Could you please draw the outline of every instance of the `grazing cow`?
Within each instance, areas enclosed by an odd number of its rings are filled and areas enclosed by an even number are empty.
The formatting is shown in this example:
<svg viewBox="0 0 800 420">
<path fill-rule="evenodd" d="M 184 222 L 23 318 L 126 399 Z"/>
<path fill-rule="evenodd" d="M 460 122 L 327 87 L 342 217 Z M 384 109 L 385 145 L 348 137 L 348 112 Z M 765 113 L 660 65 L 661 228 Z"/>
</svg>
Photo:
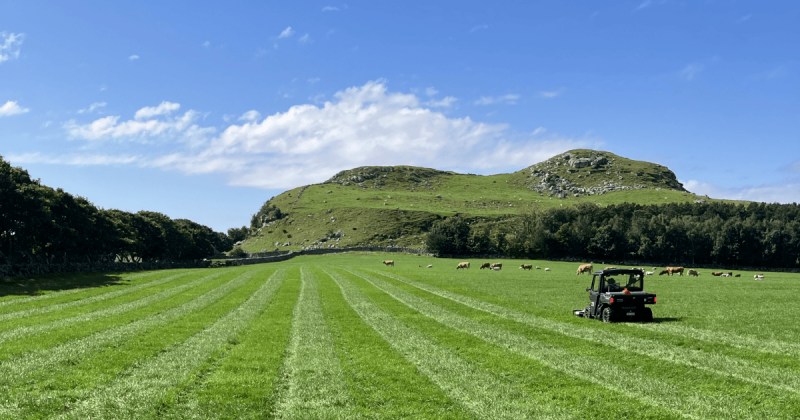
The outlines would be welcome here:
<svg viewBox="0 0 800 420">
<path fill-rule="evenodd" d="M 654 271 L 647 271 L 645 274 L 648 276 L 650 276 L 654 275 Z"/>
<path fill-rule="evenodd" d="M 668 272 L 670 276 L 676 273 L 677 273 L 681 276 L 682 276 L 684 271 L 684 267 L 666 267 L 666 269 Z"/>
<path fill-rule="evenodd" d="M 700 273 L 695 270 L 691 269 L 688 270 L 688 275 L 698 277 Z"/>
<path fill-rule="evenodd" d="M 491 268 L 495 269 L 493 268 L 497 267 L 502 268 L 502 263 L 492 263 L 491 266 Z"/>
<path fill-rule="evenodd" d="M 427 268 L 432 268 L 433 266 L 432 265 L 428 265 Z"/>
<path fill-rule="evenodd" d="M 711 272 L 712 276 L 720 276 L 724 273 L 720 272 L 712 272 L 712 274 Z"/>
<path fill-rule="evenodd" d="M 736 274 L 734 277 L 738 278 L 741 277 L 741 274 Z"/>
<path fill-rule="evenodd" d="M 754 274 L 754 279 L 757 280 L 762 280 L 764 279 L 764 275 L 762 274 L 756 274 L 755 276 Z"/>
<path fill-rule="evenodd" d="M 583 264 L 581 265 L 580 265 L 577 271 L 576 275 L 579 275 L 583 273 L 587 273 L 591 274 L 591 272 L 593 268 L 592 264 Z"/>
<path fill-rule="evenodd" d="M 494 266 L 496 267 L 492 267 L 492 270 L 496 271 L 500 271 L 502 267 L 498 266 Z"/>
<path fill-rule="evenodd" d="M 518 268 L 525 270 L 532 270 L 533 268 L 533 266 L 529 264 L 523 264 Z"/>
<path fill-rule="evenodd" d="M 383 264 L 387 266 L 394 266 L 394 261 L 392 260 L 386 260 L 382 262 L 384 263 Z"/>
<path fill-rule="evenodd" d="M 657 269 L 657 267 L 653 267 L 653 269 L 651 270 L 656 271 Z"/>
<path fill-rule="evenodd" d="M 617 267 L 609 266 L 610 267 L 605 267 L 605 270 L 608 270 L 617 269 Z"/>
<path fill-rule="evenodd" d="M 665 274 L 669 274 L 669 270 L 665 270 L 667 269 L 660 271 L 658 275 L 660 276 Z"/>
<path fill-rule="evenodd" d="M 731 272 L 729 272 L 727 273 L 729 277 L 732 277 L 733 275 L 733 273 Z"/>
<path fill-rule="evenodd" d="M 727 273 L 723 273 L 722 275 L 721 273 L 721 277 L 729 277 L 731 276 Z"/>
<path fill-rule="evenodd" d="M 551 271 L 550 268 L 545 268 L 544 270 L 547 272 Z"/>
<path fill-rule="evenodd" d="M 491 268 L 491 264 L 488 262 L 483 263 L 480 267 L 480 269 L 489 268 Z"/>
<path fill-rule="evenodd" d="M 457 265 L 456 269 L 463 269 L 461 268 L 469 269 L 470 267 L 470 263 L 468 262 L 461 262 Z"/>
<path fill-rule="evenodd" d="M 542 268 L 540 266 L 536 266 L 537 271 L 538 270 Z"/>
</svg>

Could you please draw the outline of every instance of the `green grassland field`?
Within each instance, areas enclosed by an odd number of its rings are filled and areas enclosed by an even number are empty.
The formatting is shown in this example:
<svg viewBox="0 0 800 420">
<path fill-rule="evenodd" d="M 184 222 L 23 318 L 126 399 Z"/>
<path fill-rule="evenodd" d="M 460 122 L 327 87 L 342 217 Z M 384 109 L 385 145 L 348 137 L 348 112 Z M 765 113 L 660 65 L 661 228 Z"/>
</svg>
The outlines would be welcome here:
<svg viewBox="0 0 800 420">
<path fill-rule="evenodd" d="M 588 419 L 790 419 L 800 417 L 800 335 L 796 299 L 800 291 L 800 274 L 766 272 L 764 280 L 755 281 L 752 272 L 739 272 L 742 278 L 715 278 L 704 268 L 700 277 L 647 276 L 644 289 L 658 294 L 653 323 L 609 323 L 574 317 L 570 311 L 586 306 L 589 275 L 576 276 L 577 263 L 502 259 L 503 271 L 478 270 L 481 260 L 470 259 L 471 270 L 455 270 L 460 261 L 402 254 L 350 253 L 324 256 L 301 256 L 285 262 L 228 268 L 171 270 L 76 277 L 60 291 L 54 278 L 14 279 L 14 284 L 0 284 L 0 419 L 91 418 L 148 419 L 384 419 Z M 543 267 L 529 272 L 516 268 L 523 263 Z M 381 264 L 387 258 L 395 261 L 394 267 Z"/>
</svg>

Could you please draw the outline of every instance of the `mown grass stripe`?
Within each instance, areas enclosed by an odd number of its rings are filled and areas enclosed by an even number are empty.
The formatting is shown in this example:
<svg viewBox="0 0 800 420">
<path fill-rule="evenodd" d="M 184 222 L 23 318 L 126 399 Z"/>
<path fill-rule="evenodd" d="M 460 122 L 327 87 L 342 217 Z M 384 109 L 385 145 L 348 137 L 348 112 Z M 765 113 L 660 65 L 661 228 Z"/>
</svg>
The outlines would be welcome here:
<svg viewBox="0 0 800 420">
<path fill-rule="evenodd" d="M 571 418 L 568 414 L 553 407 L 530 406 L 519 398 L 513 398 L 521 393 L 516 387 L 475 365 L 467 362 L 436 344 L 413 329 L 405 325 L 377 306 L 346 278 L 333 271 L 324 270 L 338 285 L 345 299 L 360 317 L 391 345 L 442 389 L 451 398 L 460 402 L 465 408 L 481 418 L 492 419 L 547 418 Z"/>
<path fill-rule="evenodd" d="M 75 324 L 118 315 L 144 307 L 168 298 L 205 283 L 213 280 L 225 274 L 224 271 L 218 271 L 176 287 L 173 287 L 151 295 L 132 301 L 86 313 L 66 318 L 59 319 L 45 323 L 25 326 L 1 332 L 0 333 L 0 344 L 10 340 L 14 340 L 31 335 L 39 334 L 56 329 L 72 326 Z"/>
<path fill-rule="evenodd" d="M 598 360 L 565 352 L 563 348 L 528 338 L 454 313 L 370 275 L 355 272 L 355 274 L 404 304 L 447 326 L 473 335 L 498 346 L 537 360 L 546 365 L 563 372 L 625 394 L 632 398 L 637 398 L 655 406 L 659 406 L 674 412 L 697 418 L 734 416 L 748 412 L 748 408 L 735 399 L 719 396 L 717 401 L 711 403 L 698 394 L 661 380 L 641 375 L 630 369 L 614 376 L 613 381 L 608 381 L 604 375 L 598 375 L 597 372 L 616 372 L 621 370 L 617 367 L 604 365 Z M 609 338 L 607 345 L 620 345 L 614 338 Z"/>
<path fill-rule="evenodd" d="M 475 417 L 457 402 L 451 399 L 434 383 L 427 376 L 419 374 L 417 368 L 400 354 L 373 329 L 363 321 L 348 304 L 335 282 L 314 266 L 317 276 L 324 317 L 328 323 L 344 370 L 354 407 L 353 417 L 374 418 L 414 418 L 450 420 L 471 419 Z"/>
<path fill-rule="evenodd" d="M 627 324 L 634 328 L 640 328 L 652 332 L 663 334 L 669 334 L 676 337 L 687 338 L 712 343 L 718 343 L 737 348 L 756 351 L 759 352 L 790 356 L 800 360 L 800 344 L 776 340 L 738 334 L 728 332 L 707 330 L 681 325 L 661 324 Z"/>
<path fill-rule="evenodd" d="M 191 373 L 204 363 L 207 358 L 231 339 L 235 337 L 262 311 L 272 295 L 282 283 L 285 272 L 281 269 L 271 276 L 243 303 L 230 311 L 207 328 L 152 358 L 130 368 L 115 381 L 91 392 L 88 398 L 77 403 L 74 409 L 58 418 L 121 418 L 140 419 L 152 413 L 166 394 L 186 380 Z"/>
<path fill-rule="evenodd" d="M 242 333 L 241 341 L 230 343 L 226 352 L 201 369 L 201 373 L 192 385 L 188 387 L 177 395 L 174 402 L 168 410 L 160 409 L 161 418 L 180 419 L 190 418 L 241 419 L 261 419 L 273 412 L 276 403 L 274 389 L 279 379 L 278 373 L 284 358 L 285 350 L 288 345 L 293 316 L 293 311 L 299 296 L 301 283 L 288 275 L 283 285 L 276 291 L 274 301 L 259 317 L 252 321 L 250 327 Z"/>
<path fill-rule="evenodd" d="M 40 372 L 51 375 L 69 368 L 92 354 L 104 349 L 117 347 L 128 340 L 155 328 L 169 324 L 186 315 L 200 310 L 213 304 L 248 282 L 255 273 L 251 270 L 239 275 L 224 284 L 180 305 L 127 324 L 104 330 L 97 333 L 50 348 L 31 352 L 0 362 L 0 392 L 35 377 Z"/>
<path fill-rule="evenodd" d="M 67 290 L 61 290 L 34 296 L 15 297 L 5 300 L 0 300 L 0 308 L 10 305 L 34 302 L 67 296 L 78 293 L 89 293 L 96 292 L 96 287 L 88 286 Z M 124 280 L 129 281 L 144 278 L 163 273 L 158 271 L 151 271 L 134 275 L 126 276 Z M 109 292 L 104 290 L 101 293 Z"/>
<path fill-rule="evenodd" d="M 551 320 L 444 290 L 397 275 L 369 270 L 433 294 L 454 301 L 477 310 L 537 328 L 544 329 L 574 338 L 612 346 L 622 350 L 640 354 L 665 361 L 703 370 L 709 373 L 726 376 L 754 384 L 794 393 L 800 391 L 800 376 L 791 370 L 779 369 L 734 357 L 696 349 L 678 347 L 648 339 Z"/>
<path fill-rule="evenodd" d="M 303 418 L 324 419 L 352 417 L 352 404 L 348 393 L 343 369 L 335 351 L 335 346 L 321 308 L 316 276 L 305 267 L 301 267 L 301 276 L 302 284 L 299 298 L 294 310 L 287 357 L 280 371 L 283 378 L 278 392 L 280 396 L 275 408 L 275 417 L 289 419 Z"/>
<path fill-rule="evenodd" d="M 0 322 L 12 319 L 25 317 L 47 313 L 80 305 L 84 305 L 118 297 L 144 289 L 155 286 L 167 283 L 191 274 L 191 272 L 184 272 L 165 277 L 160 279 L 130 287 L 122 288 L 114 291 L 92 296 L 86 298 L 58 304 L 33 308 L 29 309 L 0 314 Z"/>
</svg>

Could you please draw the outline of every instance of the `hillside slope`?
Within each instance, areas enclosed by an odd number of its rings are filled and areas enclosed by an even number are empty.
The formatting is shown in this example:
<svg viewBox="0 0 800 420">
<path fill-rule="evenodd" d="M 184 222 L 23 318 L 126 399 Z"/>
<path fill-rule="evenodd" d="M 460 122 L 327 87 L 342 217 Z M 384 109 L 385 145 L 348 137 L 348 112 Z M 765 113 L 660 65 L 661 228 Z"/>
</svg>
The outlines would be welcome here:
<svg viewBox="0 0 800 420">
<path fill-rule="evenodd" d="M 252 252 L 320 247 L 395 244 L 403 246 L 422 247 L 428 229 L 434 221 L 457 213 L 486 223 L 533 209 L 571 206 L 580 203 L 607 205 L 629 202 L 644 204 L 687 202 L 703 199 L 685 190 L 672 171 L 661 165 L 627 159 L 608 152 L 580 149 L 567 152 L 514 173 L 484 176 L 408 166 L 382 167 L 362 167 L 341 171 L 323 183 L 294 188 L 270 199 L 267 204 L 278 208 L 286 216 L 277 220 L 256 220 L 249 238 L 242 245 L 243 249 Z"/>
</svg>

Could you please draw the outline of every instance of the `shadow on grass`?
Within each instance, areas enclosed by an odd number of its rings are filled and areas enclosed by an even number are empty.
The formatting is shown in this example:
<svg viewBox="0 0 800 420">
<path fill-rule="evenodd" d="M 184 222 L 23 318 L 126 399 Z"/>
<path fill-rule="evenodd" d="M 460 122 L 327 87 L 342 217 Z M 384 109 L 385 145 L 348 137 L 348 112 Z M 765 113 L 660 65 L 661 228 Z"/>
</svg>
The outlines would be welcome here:
<svg viewBox="0 0 800 420">
<path fill-rule="evenodd" d="M 82 288 L 127 284 L 129 282 L 121 277 L 119 273 L 70 273 L 68 274 L 56 274 L 36 276 L 8 278 L 0 281 L 0 297 L 12 295 L 22 295 L 31 296 L 40 295 L 50 291 L 59 291 Z"/>
<path fill-rule="evenodd" d="M 682 319 L 680 318 L 675 318 L 668 317 L 664 318 L 653 318 L 652 323 L 658 324 L 662 323 L 673 322 L 678 322 Z"/>
</svg>

